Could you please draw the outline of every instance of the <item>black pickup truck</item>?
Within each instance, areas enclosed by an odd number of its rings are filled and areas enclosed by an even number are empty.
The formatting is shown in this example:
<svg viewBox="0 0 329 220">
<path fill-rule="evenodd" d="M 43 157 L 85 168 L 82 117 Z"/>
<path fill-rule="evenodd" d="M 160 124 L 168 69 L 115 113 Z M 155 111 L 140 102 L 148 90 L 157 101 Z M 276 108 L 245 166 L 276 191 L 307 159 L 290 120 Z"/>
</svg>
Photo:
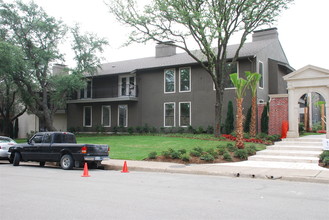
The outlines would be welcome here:
<svg viewBox="0 0 329 220">
<path fill-rule="evenodd" d="M 108 145 L 80 144 L 76 144 L 76 139 L 74 134 L 67 132 L 41 132 L 36 134 L 25 144 L 19 144 L 15 145 L 9 149 L 10 155 L 10 160 L 14 166 L 18 166 L 21 161 L 33 161 L 40 162 L 40 166 L 44 166 L 46 162 L 59 162 L 60 166 L 65 170 L 73 169 L 71 168 L 76 167 L 81 167 L 84 162 L 92 163 L 92 165 L 100 166 L 102 160 L 109 159 L 109 151 L 110 149 Z"/>
</svg>

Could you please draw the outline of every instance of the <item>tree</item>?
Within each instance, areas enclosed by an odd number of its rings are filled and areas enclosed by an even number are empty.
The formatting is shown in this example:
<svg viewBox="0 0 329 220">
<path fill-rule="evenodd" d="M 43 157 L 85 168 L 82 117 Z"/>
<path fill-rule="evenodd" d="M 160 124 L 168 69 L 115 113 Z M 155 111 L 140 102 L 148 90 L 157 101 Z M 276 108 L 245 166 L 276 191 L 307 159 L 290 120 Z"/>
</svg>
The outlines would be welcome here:
<svg viewBox="0 0 329 220">
<path fill-rule="evenodd" d="M 249 85 L 251 79 L 246 80 L 242 78 L 239 78 L 238 73 L 234 73 L 229 75 L 232 82 L 236 89 L 235 88 L 236 96 L 236 105 L 237 109 L 236 118 L 236 137 L 237 135 L 236 143 L 236 147 L 242 149 L 244 148 L 243 135 L 243 123 L 244 119 L 243 112 L 243 98 Z"/>
<path fill-rule="evenodd" d="M 268 114 L 269 110 L 269 104 L 268 102 L 266 106 L 265 104 L 261 117 L 261 132 L 267 134 L 268 134 L 269 118 Z"/>
<path fill-rule="evenodd" d="M 229 101 L 228 104 L 227 116 L 225 122 L 225 130 L 226 134 L 231 134 L 233 132 L 234 128 L 234 116 L 233 105 L 232 101 Z"/>
<path fill-rule="evenodd" d="M 229 79 L 228 75 L 233 65 L 237 60 L 240 51 L 246 40 L 247 36 L 257 28 L 273 23 L 282 10 L 286 9 L 293 0 L 233 0 L 229 1 L 223 0 L 196 0 L 192 1 L 180 0 L 153 0 L 150 4 L 145 6 L 143 11 L 139 10 L 134 0 L 108 0 L 107 4 L 111 13 L 115 15 L 118 21 L 133 28 L 128 40 L 127 44 L 134 42 L 141 43 L 151 41 L 177 47 L 188 53 L 211 76 L 215 86 L 216 92 L 215 117 L 215 134 L 217 137 L 220 133 L 221 116 L 224 87 L 224 83 Z M 241 31 L 241 36 L 239 44 L 232 59 L 228 60 L 227 53 L 227 49 L 229 41 L 234 33 Z M 198 50 L 195 50 L 194 45 L 196 45 Z"/>
<path fill-rule="evenodd" d="M 12 75 L 24 68 L 23 56 L 22 51 L 18 48 L 10 44 L 0 40 L 0 114 L 3 121 L 3 131 L 6 136 L 13 137 L 13 122 L 26 111 L 26 107 L 21 103 L 19 91 L 17 87 L 13 82 Z"/>
<path fill-rule="evenodd" d="M 251 111 L 252 107 L 250 105 L 250 109 L 249 107 L 246 118 L 244 124 L 244 131 L 245 133 L 249 133 L 250 131 L 251 115 Z"/>
<path fill-rule="evenodd" d="M 19 90 L 22 99 L 30 111 L 38 116 L 44 122 L 46 129 L 50 131 L 55 130 L 53 123 L 53 119 L 56 111 L 65 106 L 67 97 L 77 90 L 82 89 L 85 85 L 83 72 L 92 70 L 92 74 L 99 65 L 99 60 L 96 55 L 98 51 L 102 51 L 102 48 L 108 41 L 96 37 L 90 38 L 90 34 L 80 35 L 78 28 L 73 28 L 74 36 L 73 50 L 77 51 L 75 58 L 78 63 L 77 68 L 73 70 L 64 69 L 65 74 L 51 75 L 51 66 L 53 63 L 64 62 L 63 55 L 59 50 L 59 45 L 66 37 L 69 29 L 62 21 L 48 15 L 44 10 L 34 3 L 25 4 L 20 1 L 13 3 L 4 3 L 0 1 L 0 34 L 4 40 L 22 49 L 24 60 L 26 64 L 25 68 L 12 75 L 12 77 Z"/>
<path fill-rule="evenodd" d="M 251 109 L 252 107 L 251 114 L 250 133 L 251 136 L 254 137 L 256 136 L 256 127 L 257 115 L 256 117 L 257 111 L 257 91 L 258 83 L 261 78 L 261 74 L 257 73 L 252 73 L 248 71 L 246 72 L 246 76 L 249 81 L 249 86 L 251 90 L 252 98 L 252 104 Z"/>
</svg>

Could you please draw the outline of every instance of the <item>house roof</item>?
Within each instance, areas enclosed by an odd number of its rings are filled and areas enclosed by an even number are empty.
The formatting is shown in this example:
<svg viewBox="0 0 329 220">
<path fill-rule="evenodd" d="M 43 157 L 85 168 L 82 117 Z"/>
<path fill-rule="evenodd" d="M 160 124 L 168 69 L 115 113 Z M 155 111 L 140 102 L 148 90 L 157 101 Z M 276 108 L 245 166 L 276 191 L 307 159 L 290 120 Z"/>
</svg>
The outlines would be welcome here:
<svg viewBox="0 0 329 220">
<path fill-rule="evenodd" d="M 106 63 L 101 65 L 101 68 L 96 75 L 100 76 L 103 75 L 130 73 L 138 70 L 145 69 L 150 69 L 157 68 L 174 66 L 192 64 L 198 63 L 190 56 L 186 53 L 179 53 L 175 55 L 171 56 L 163 57 L 150 57 L 121 61 Z M 269 45 L 277 41 L 277 39 L 273 39 L 269 40 L 265 40 L 246 43 L 244 45 L 240 51 L 239 57 L 247 57 L 254 56 L 263 49 Z M 235 53 L 238 48 L 238 44 L 234 45 L 228 45 L 227 56 L 228 59 L 233 58 Z M 201 53 L 197 50 L 195 52 L 196 56 L 201 57 Z"/>
</svg>

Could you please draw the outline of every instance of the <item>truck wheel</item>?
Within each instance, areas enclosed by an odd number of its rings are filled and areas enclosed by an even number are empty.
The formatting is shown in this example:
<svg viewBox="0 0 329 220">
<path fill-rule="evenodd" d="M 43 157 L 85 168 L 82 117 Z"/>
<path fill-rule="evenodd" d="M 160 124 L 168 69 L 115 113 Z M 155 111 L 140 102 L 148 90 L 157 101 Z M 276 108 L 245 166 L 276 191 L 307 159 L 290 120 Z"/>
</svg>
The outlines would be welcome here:
<svg viewBox="0 0 329 220">
<path fill-rule="evenodd" d="M 19 152 L 15 152 L 14 158 L 13 161 L 13 166 L 19 166 L 19 165 L 21 158 L 21 154 Z"/>
<path fill-rule="evenodd" d="M 68 170 L 72 169 L 74 165 L 74 161 L 71 155 L 67 154 L 66 154 L 62 156 L 60 161 L 60 165 L 62 169 L 67 170 Z"/>
<path fill-rule="evenodd" d="M 42 161 L 44 162 L 41 162 L 39 163 L 40 167 L 44 167 L 46 162 Z"/>
</svg>

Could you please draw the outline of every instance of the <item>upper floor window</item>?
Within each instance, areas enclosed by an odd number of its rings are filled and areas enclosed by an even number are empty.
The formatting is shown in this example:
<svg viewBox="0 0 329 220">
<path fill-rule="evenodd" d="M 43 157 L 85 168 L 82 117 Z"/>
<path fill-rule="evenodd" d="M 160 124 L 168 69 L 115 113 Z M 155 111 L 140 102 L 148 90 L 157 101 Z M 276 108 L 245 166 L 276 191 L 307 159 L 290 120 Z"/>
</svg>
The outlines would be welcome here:
<svg viewBox="0 0 329 220">
<path fill-rule="evenodd" d="M 134 76 L 128 75 L 130 76 L 120 76 L 119 79 L 119 92 L 120 96 L 136 96 L 136 77 Z"/>
<path fill-rule="evenodd" d="M 264 88 L 264 66 L 263 62 L 259 61 L 258 66 L 258 72 L 261 76 L 261 78 L 259 82 L 259 88 Z"/>
<path fill-rule="evenodd" d="M 167 69 L 165 70 L 164 71 L 164 92 L 167 93 L 174 93 L 175 91 L 175 69 Z"/>
<path fill-rule="evenodd" d="M 229 75 L 233 73 L 238 73 L 239 75 L 238 62 L 234 62 L 236 63 L 229 63 L 227 64 L 228 68 L 230 68 L 231 71 L 228 74 L 226 85 L 226 89 L 233 89 L 235 88 L 233 84 L 230 79 Z"/>
<path fill-rule="evenodd" d="M 179 85 L 180 83 L 179 91 L 182 92 L 190 92 L 191 90 L 191 68 L 187 67 L 184 67 L 179 69 Z"/>
<path fill-rule="evenodd" d="M 86 84 L 87 82 L 87 84 L 85 88 L 80 90 L 79 97 L 77 98 L 83 99 L 92 98 L 92 80 L 87 80 Z"/>
</svg>

